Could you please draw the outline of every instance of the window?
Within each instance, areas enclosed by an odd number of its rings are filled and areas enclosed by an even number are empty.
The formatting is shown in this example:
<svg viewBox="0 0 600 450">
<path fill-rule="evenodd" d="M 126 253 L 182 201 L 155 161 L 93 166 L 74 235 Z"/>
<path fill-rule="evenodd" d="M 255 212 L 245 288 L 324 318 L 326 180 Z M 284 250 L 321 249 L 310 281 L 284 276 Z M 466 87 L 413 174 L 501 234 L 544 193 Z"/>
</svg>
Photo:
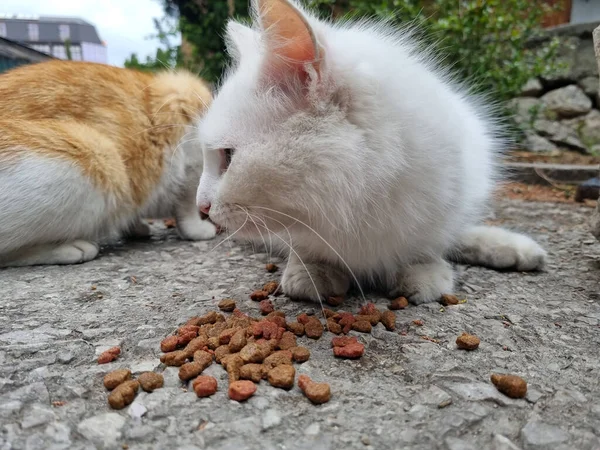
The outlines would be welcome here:
<svg viewBox="0 0 600 450">
<path fill-rule="evenodd" d="M 77 61 L 81 61 L 82 59 L 82 54 L 81 47 L 79 46 L 72 46 L 71 49 L 71 54 L 72 60 Z"/>
<path fill-rule="evenodd" d="M 54 45 L 52 49 L 52 55 L 57 58 L 61 59 L 65 59 L 67 58 L 66 51 L 65 47 L 62 45 Z"/>
<path fill-rule="evenodd" d="M 0 37 L 6 37 L 7 35 L 7 30 L 6 23 L 2 22 L 0 22 Z"/>
<path fill-rule="evenodd" d="M 51 54 L 51 50 L 50 45 L 42 45 L 38 44 L 36 45 L 31 45 L 32 48 L 40 52 L 48 54 Z"/>
<path fill-rule="evenodd" d="M 59 35 L 61 40 L 64 41 L 70 38 L 70 29 L 69 25 L 61 24 L 63 25 L 59 25 Z"/>
<path fill-rule="evenodd" d="M 28 24 L 28 32 L 29 40 L 32 41 L 38 41 L 39 39 L 39 29 L 38 24 Z"/>
</svg>

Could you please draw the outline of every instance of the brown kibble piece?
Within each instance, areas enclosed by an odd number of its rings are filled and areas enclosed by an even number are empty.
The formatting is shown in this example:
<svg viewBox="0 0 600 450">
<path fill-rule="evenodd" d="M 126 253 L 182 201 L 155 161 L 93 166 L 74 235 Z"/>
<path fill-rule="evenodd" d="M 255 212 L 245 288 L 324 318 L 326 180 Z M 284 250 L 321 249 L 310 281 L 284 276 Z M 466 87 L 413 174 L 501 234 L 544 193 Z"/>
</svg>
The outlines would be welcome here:
<svg viewBox="0 0 600 450">
<path fill-rule="evenodd" d="M 173 218 L 167 218 L 169 219 L 164 219 L 163 222 L 164 226 L 168 229 L 171 229 L 176 227 L 176 220 Z"/>
<path fill-rule="evenodd" d="M 228 395 L 233 400 L 240 401 L 244 401 L 251 397 L 256 391 L 257 387 L 252 381 L 246 380 L 239 380 L 229 384 Z"/>
<path fill-rule="evenodd" d="M 212 311 L 202 316 L 197 318 L 196 317 L 194 322 L 190 322 L 194 319 L 190 319 L 188 322 L 199 326 L 207 324 L 212 324 L 216 323 L 219 319 L 219 315 L 216 311 Z"/>
<path fill-rule="evenodd" d="M 319 339 L 322 335 L 324 330 L 323 326 L 319 320 L 313 317 L 305 324 L 305 332 L 306 336 L 312 339 Z"/>
<path fill-rule="evenodd" d="M 305 325 L 312 319 L 314 319 L 314 317 L 307 315 L 309 314 L 303 313 L 297 316 L 297 321 L 302 324 Z"/>
<path fill-rule="evenodd" d="M 292 352 L 289 350 L 281 350 L 273 353 L 265 358 L 263 362 L 263 366 L 267 372 L 273 368 L 282 365 L 292 365 Z"/>
<path fill-rule="evenodd" d="M 391 302 L 388 307 L 391 310 L 398 310 L 406 308 L 408 305 L 408 300 L 404 297 L 400 297 L 391 301 Z"/>
<path fill-rule="evenodd" d="M 239 329 L 233 328 L 228 328 L 224 330 L 219 334 L 219 344 L 222 345 L 229 344 L 230 341 L 233 336 L 238 330 Z"/>
<path fill-rule="evenodd" d="M 274 307 L 271 301 L 267 299 L 260 301 L 259 305 L 260 311 L 262 315 L 266 315 L 271 313 L 274 311 Z"/>
<path fill-rule="evenodd" d="M 189 356 L 183 349 L 163 354 L 160 358 L 161 362 L 168 366 L 180 366 L 185 363 Z"/>
<path fill-rule="evenodd" d="M 217 348 L 214 352 L 215 361 L 220 364 L 223 358 L 231 353 L 228 345 L 222 345 Z"/>
<path fill-rule="evenodd" d="M 208 339 L 204 336 L 198 336 L 190 341 L 183 350 L 187 353 L 188 357 L 192 357 L 194 353 L 198 350 L 200 350 L 207 346 L 208 342 Z"/>
<path fill-rule="evenodd" d="M 191 324 L 186 324 L 179 328 L 178 327 L 177 334 L 178 336 L 182 336 L 187 334 L 189 333 L 193 333 L 197 335 L 200 328 L 199 326 Z"/>
<path fill-rule="evenodd" d="M 292 353 L 292 357 L 293 361 L 300 363 L 302 363 L 306 361 L 310 358 L 310 352 L 308 348 L 302 347 L 295 347 L 290 349 Z"/>
<path fill-rule="evenodd" d="M 115 389 L 117 386 L 131 378 L 131 371 L 128 369 L 119 369 L 121 370 L 116 370 L 109 373 L 104 376 L 103 382 L 106 389 L 111 390 Z"/>
<path fill-rule="evenodd" d="M 423 321 L 419 319 L 416 319 L 411 322 L 416 326 L 420 326 L 419 327 L 424 325 L 424 322 Z"/>
<path fill-rule="evenodd" d="M 331 345 L 332 343 L 332 347 L 343 347 L 350 344 L 358 342 L 357 338 L 353 336 L 342 336 L 338 337 L 332 338 Z"/>
<path fill-rule="evenodd" d="M 232 337 L 229 342 L 229 353 L 236 353 L 240 351 L 245 346 L 247 342 L 246 337 L 246 329 L 238 329 Z"/>
<path fill-rule="evenodd" d="M 468 350 L 474 350 L 478 348 L 480 343 L 480 339 L 476 336 L 464 333 L 456 339 L 456 344 L 459 349 Z"/>
<path fill-rule="evenodd" d="M 213 395 L 217 390 L 217 381 L 214 377 L 205 375 L 201 375 L 194 379 L 192 383 L 192 387 L 196 394 L 199 398 L 206 397 Z"/>
<path fill-rule="evenodd" d="M 331 318 L 327 319 L 327 329 L 332 333 L 337 334 L 341 334 L 342 332 L 342 326 L 340 325 Z"/>
<path fill-rule="evenodd" d="M 527 392 L 527 382 L 519 376 L 507 374 L 494 374 L 490 376 L 492 382 L 500 392 L 511 398 L 524 398 Z"/>
<path fill-rule="evenodd" d="M 315 404 L 320 404 L 325 403 L 329 401 L 331 396 L 330 386 L 326 383 L 316 383 L 310 379 L 307 375 L 300 375 L 298 379 L 298 385 L 301 390 L 310 401 Z"/>
<path fill-rule="evenodd" d="M 364 304 L 360 309 L 359 312 L 360 315 L 369 315 L 376 314 L 378 311 L 375 304 L 371 302 Z"/>
<path fill-rule="evenodd" d="M 281 350 L 285 350 L 293 348 L 291 347 L 296 347 L 297 343 L 296 342 L 296 337 L 292 332 L 288 331 L 287 331 L 285 332 L 284 332 L 281 339 L 279 340 L 278 347 Z"/>
<path fill-rule="evenodd" d="M 268 381 L 272 386 L 284 389 L 291 389 L 294 384 L 295 374 L 295 370 L 293 366 L 289 365 L 280 365 L 269 370 L 267 377 Z"/>
<path fill-rule="evenodd" d="M 379 322 L 381 318 L 381 314 L 378 310 L 377 312 L 373 314 L 365 315 L 360 314 L 355 316 L 355 320 L 358 321 L 365 321 L 369 322 L 372 326 L 376 326 Z"/>
<path fill-rule="evenodd" d="M 233 312 L 236 307 L 236 303 L 233 299 L 227 298 L 222 300 L 218 303 L 218 306 L 221 311 L 228 312 Z"/>
<path fill-rule="evenodd" d="M 292 323 L 287 323 L 286 328 L 297 336 L 302 336 L 304 333 L 304 326 L 302 323 L 296 322 L 290 322 Z"/>
<path fill-rule="evenodd" d="M 262 290 L 266 292 L 267 292 L 267 294 L 271 295 L 275 294 L 279 287 L 279 283 L 276 281 L 270 281 L 263 286 Z"/>
<path fill-rule="evenodd" d="M 455 305 L 459 304 L 459 300 L 455 295 L 447 294 L 443 294 L 441 298 L 441 303 L 445 306 Z"/>
<path fill-rule="evenodd" d="M 120 354 L 121 350 L 120 347 L 116 346 L 118 347 L 113 347 L 100 354 L 98 358 L 98 364 L 103 364 L 111 362 L 117 359 Z"/>
<path fill-rule="evenodd" d="M 199 350 L 194 353 L 193 357 L 193 361 L 201 364 L 202 368 L 201 372 L 211 365 L 212 363 L 212 355 L 208 352 L 203 350 Z"/>
<path fill-rule="evenodd" d="M 329 319 L 334 317 L 337 313 L 337 312 L 327 308 L 324 308 L 323 311 L 326 319 Z"/>
<path fill-rule="evenodd" d="M 130 380 L 122 383 L 115 388 L 111 393 L 108 398 L 108 402 L 111 408 L 116 409 L 122 409 L 126 406 L 132 403 L 136 395 L 139 388 L 139 382 L 136 380 Z"/>
<path fill-rule="evenodd" d="M 180 367 L 179 372 L 179 378 L 183 381 L 187 381 L 199 375 L 204 369 L 204 367 L 201 362 L 195 361 L 184 364 Z"/>
<path fill-rule="evenodd" d="M 207 347 L 212 350 L 216 350 L 221 344 L 220 345 L 220 340 L 218 336 L 213 336 L 215 337 L 210 337 L 207 341 Z"/>
<path fill-rule="evenodd" d="M 263 377 L 264 373 L 264 368 L 262 364 L 246 364 L 241 367 L 239 373 L 240 379 L 249 380 L 253 381 L 255 383 L 259 383 Z"/>
<path fill-rule="evenodd" d="M 161 351 L 167 353 L 167 352 L 171 352 L 176 350 L 178 345 L 178 336 L 168 336 L 168 337 L 162 340 L 160 345 Z"/>
<path fill-rule="evenodd" d="M 267 272 L 272 273 L 276 272 L 278 270 L 278 266 L 272 263 L 267 263 L 265 267 Z"/>
<path fill-rule="evenodd" d="M 197 333 L 190 331 L 191 332 L 187 332 L 182 335 L 178 336 L 178 340 L 177 344 L 179 348 L 180 347 L 185 346 L 195 338 L 197 337 Z"/>
<path fill-rule="evenodd" d="M 240 379 L 240 369 L 245 364 L 243 360 L 239 354 L 233 354 L 224 358 L 224 366 L 228 374 L 230 383 L 236 381 Z"/>
<path fill-rule="evenodd" d="M 278 315 L 272 315 L 278 311 L 273 311 L 273 312 L 268 315 L 267 314 L 266 320 L 276 324 L 277 326 L 282 328 L 286 328 L 286 325 L 285 318 Z"/>
<path fill-rule="evenodd" d="M 390 310 L 386 310 L 388 311 L 384 311 L 381 315 L 381 323 L 385 326 L 386 330 L 391 331 L 395 329 L 396 316 L 394 312 Z"/>
<path fill-rule="evenodd" d="M 164 379 L 163 375 L 157 373 L 151 372 L 144 372 L 137 378 L 140 384 L 142 389 L 147 392 L 152 392 L 157 389 L 162 388 L 164 384 Z"/>
<path fill-rule="evenodd" d="M 270 352 L 268 347 L 259 345 L 255 343 L 249 343 L 240 351 L 240 355 L 244 362 L 245 363 L 260 363 L 268 356 Z"/>
<path fill-rule="evenodd" d="M 346 345 L 342 347 L 338 346 L 333 347 L 334 356 L 338 357 L 350 359 L 360 358 L 364 353 L 364 345 L 358 342 L 354 342 Z"/>
<path fill-rule="evenodd" d="M 256 301 L 260 301 L 264 300 L 268 298 L 268 293 L 264 291 L 260 290 L 253 291 L 250 295 L 251 300 Z"/>
<path fill-rule="evenodd" d="M 370 333 L 372 329 L 371 323 L 365 320 L 357 320 L 359 321 L 355 321 L 352 325 L 352 329 L 359 332 L 366 333 Z"/>
<path fill-rule="evenodd" d="M 355 321 L 356 320 L 354 316 L 352 314 L 348 313 L 342 313 L 338 322 L 338 324 L 342 327 L 342 331 L 345 335 L 346 334 L 352 329 L 352 325 Z"/>
<path fill-rule="evenodd" d="M 344 301 L 344 298 L 341 296 L 331 296 L 326 299 L 326 302 L 328 305 L 336 307 L 341 305 Z"/>
</svg>

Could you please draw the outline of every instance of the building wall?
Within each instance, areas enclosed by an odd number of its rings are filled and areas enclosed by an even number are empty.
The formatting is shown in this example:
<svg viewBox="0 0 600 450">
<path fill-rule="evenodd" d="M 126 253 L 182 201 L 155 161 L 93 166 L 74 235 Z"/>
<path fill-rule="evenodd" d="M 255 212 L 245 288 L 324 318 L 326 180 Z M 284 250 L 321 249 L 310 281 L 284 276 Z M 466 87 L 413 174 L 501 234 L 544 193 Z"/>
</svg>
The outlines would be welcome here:
<svg viewBox="0 0 600 450">
<path fill-rule="evenodd" d="M 571 0 L 573 1 L 571 13 L 571 23 L 577 24 L 580 23 L 586 23 L 596 21 L 600 21 L 600 0 Z"/>
</svg>

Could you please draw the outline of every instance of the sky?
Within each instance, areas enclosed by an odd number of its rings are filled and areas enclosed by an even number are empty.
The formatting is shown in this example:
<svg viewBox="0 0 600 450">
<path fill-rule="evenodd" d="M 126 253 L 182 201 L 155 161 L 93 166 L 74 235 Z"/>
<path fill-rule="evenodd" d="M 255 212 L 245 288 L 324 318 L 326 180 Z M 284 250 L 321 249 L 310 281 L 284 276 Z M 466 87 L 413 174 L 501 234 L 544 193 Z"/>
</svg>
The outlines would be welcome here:
<svg viewBox="0 0 600 450">
<path fill-rule="evenodd" d="M 48 16 L 52 15 L 77 17 L 85 20 L 95 25 L 101 39 L 106 42 L 109 64 L 122 66 L 124 61 L 134 52 L 143 59 L 148 55 L 154 55 L 159 43 L 155 40 L 146 39 L 147 36 L 155 32 L 153 18 L 159 18 L 164 16 L 160 0 L 10 0 L 0 0 L 0 13 Z"/>
</svg>

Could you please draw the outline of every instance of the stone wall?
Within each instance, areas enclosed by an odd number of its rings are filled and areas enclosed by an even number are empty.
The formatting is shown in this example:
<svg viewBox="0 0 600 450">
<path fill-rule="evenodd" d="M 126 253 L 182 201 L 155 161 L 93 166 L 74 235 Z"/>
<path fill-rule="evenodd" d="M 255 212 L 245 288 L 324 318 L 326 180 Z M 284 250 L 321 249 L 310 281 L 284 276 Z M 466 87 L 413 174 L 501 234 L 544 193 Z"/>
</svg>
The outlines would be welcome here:
<svg viewBox="0 0 600 450">
<path fill-rule="evenodd" d="M 531 43 L 535 46 L 544 44 L 553 37 L 557 37 L 560 43 L 558 60 L 561 68 L 551 76 L 530 80 L 523 88 L 521 96 L 510 101 L 509 106 L 514 112 L 516 121 L 525 131 L 525 138 L 523 144 L 528 150 L 539 152 L 550 152 L 560 149 L 567 149 L 585 153 L 600 153 L 600 101 L 598 71 L 594 50 L 592 33 L 598 23 L 561 26 L 545 32 L 543 36 Z"/>
</svg>

